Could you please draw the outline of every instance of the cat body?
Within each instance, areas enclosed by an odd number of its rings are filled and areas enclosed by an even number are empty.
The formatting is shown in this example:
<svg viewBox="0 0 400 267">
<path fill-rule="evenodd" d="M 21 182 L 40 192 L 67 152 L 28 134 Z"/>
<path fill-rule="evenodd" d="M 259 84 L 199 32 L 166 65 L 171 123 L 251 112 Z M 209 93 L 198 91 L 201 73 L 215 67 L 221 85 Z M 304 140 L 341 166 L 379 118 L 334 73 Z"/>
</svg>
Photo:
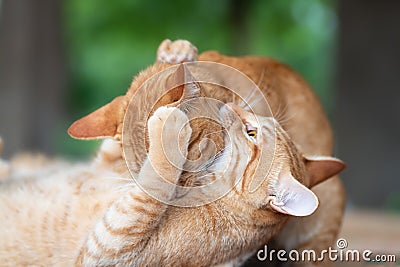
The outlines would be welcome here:
<svg viewBox="0 0 400 267">
<path fill-rule="evenodd" d="M 257 83 L 266 97 L 274 115 L 283 120 L 282 125 L 298 149 L 306 155 L 333 155 L 333 138 L 332 131 L 324 111 L 318 99 L 305 81 L 288 67 L 283 64 L 272 59 L 251 56 L 239 58 L 233 57 L 228 57 L 212 51 L 201 54 L 199 60 L 218 62 L 231 66 L 241 71 Z M 276 236 L 276 242 L 280 248 L 284 248 L 288 251 L 292 249 L 313 249 L 317 252 L 334 245 L 339 231 L 344 212 L 345 200 L 345 193 L 341 180 L 337 175 L 312 188 L 320 201 L 320 206 L 315 213 L 307 217 L 291 217 L 286 227 Z M 310 262 L 305 264 L 310 267 Z"/>
<path fill-rule="evenodd" d="M 285 65 L 273 59 L 255 56 L 233 57 L 222 55 L 215 51 L 201 53 L 198 57 L 189 57 L 201 61 L 221 63 L 234 68 L 242 72 L 257 84 L 267 100 L 273 114 L 280 122 L 285 130 L 301 152 L 307 155 L 317 155 L 328 156 L 333 154 L 333 136 L 329 122 L 317 97 L 303 78 Z M 333 245 L 340 228 L 344 212 L 345 198 L 344 188 L 339 177 L 335 176 L 329 180 L 314 187 L 313 190 L 320 199 L 320 207 L 313 215 L 302 218 L 291 218 L 286 228 L 275 238 L 279 246 L 288 250 L 293 249 L 313 249 L 318 252 Z M 125 98 L 124 105 L 110 103 L 101 109 L 78 121 L 83 127 L 71 127 L 73 131 L 71 134 L 79 138 L 95 138 L 104 135 L 101 129 L 110 129 L 109 125 L 120 125 L 120 127 L 111 127 L 112 131 L 108 131 L 106 135 L 120 141 L 123 119 L 122 115 L 117 116 L 110 121 L 103 121 L 100 127 L 90 127 L 97 124 L 92 122 L 104 118 L 99 112 L 126 108 L 130 99 L 146 79 L 139 77 L 143 79 L 135 79 L 126 95 L 119 98 Z M 201 95 L 220 100 L 225 103 L 233 101 L 232 93 L 220 87 L 213 86 L 209 87 L 203 85 Z M 214 131 L 207 123 L 200 120 L 193 128 L 194 140 L 198 140 Z M 170 64 L 157 63 L 146 70 L 146 78 L 170 66 Z M 181 94 L 175 91 L 162 100 L 163 104 L 169 104 L 179 99 Z M 161 51 L 170 51 L 175 49 L 174 43 L 167 40 L 160 45 Z M 209 72 L 192 73 L 199 80 L 208 80 Z M 188 158 L 193 159 L 198 158 L 200 154 L 199 150 L 191 149 Z M 198 49 L 194 50 L 189 44 L 183 53 L 190 54 L 196 54 Z M 141 162 L 145 154 L 144 148 L 137 156 L 137 162 Z M 217 145 L 222 142 L 215 137 L 214 141 Z M 166 62 L 164 60 L 159 56 L 158 61 Z M 197 147 L 195 142 L 191 147 Z"/>
<path fill-rule="evenodd" d="M 74 263 L 79 266 L 210 266 L 225 262 L 252 252 L 277 233 L 288 219 L 287 215 L 276 213 L 268 205 L 268 190 L 274 190 L 270 183 L 278 183 L 280 171 L 273 172 L 256 195 L 248 196 L 246 180 L 240 181 L 240 185 L 222 198 L 204 206 L 189 208 L 169 206 L 155 199 L 140 188 L 123 180 L 113 179 L 115 174 L 103 168 L 92 166 L 95 170 L 87 171 L 87 166 L 76 166 L 71 172 L 55 173 L 43 179 L 21 179 L 8 184 L 3 184 L 1 193 L 3 209 L 1 210 L 2 226 L 1 259 L 5 265 L 62 265 L 69 266 Z M 166 192 L 158 183 L 158 171 L 176 184 L 180 176 L 180 168 L 171 168 L 170 163 L 163 157 L 160 143 L 163 123 L 171 114 L 177 117 L 177 122 L 169 126 L 170 138 L 175 139 L 182 127 L 186 127 L 183 137 L 182 146 L 187 149 L 191 133 L 190 126 L 183 124 L 188 120 L 185 114 L 176 108 L 168 108 L 160 107 L 149 120 L 150 149 L 149 156 L 142 168 L 139 178 L 169 197 L 173 196 L 174 191 Z M 228 126 L 235 125 L 228 130 L 242 137 L 232 141 L 238 151 L 231 151 L 235 155 L 244 153 L 250 155 L 247 162 L 224 173 L 227 183 L 234 183 L 235 173 L 251 172 L 256 162 L 257 149 L 249 147 L 249 142 L 238 129 L 244 127 L 242 121 L 235 123 L 228 122 Z M 282 148 L 276 155 L 283 158 L 273 164 L 283 165 L 295 163 L 293 172 L 299 177 L 306 177 L 305 168 L 300 157 L 287 159 L 286 145 L 292 145 L 283 133 Z M 218 161 L 212 172 L 218 176 Z M 166 150 L 170 151 L 175 148 L 163 146 Z M 173 140 L 167 140 L 166 144 L 174 144 Z M 181 167 L 186 161 L 182 158 Z M 233 161 L 232 165 L 237 165 L 237 161 Z"/>
<path fill-rule="evenodd" d="M 128 93 L 74 124 L 70 129 L 70 135 L 83 139 L 111 137 L 118 142 L 106 141 L 93 163 L 52 170 L 38 178 L 38 173 L 18 179 L 9 179 L 2 182 L 0 189 L 1 206 L 0 215 L 0 259 L 3 265 L 85 266 L 208 266 L 244 260 L 273 237 L 286 247 L 324 248 L 332 243 L 340 224 L 344 200 L 340 182 L 337 177 L 322 182 L 337 173 L 343 168 L 343 163 L 330 157 L 308 158 L 302 153 L 329 156 L 332 151 L 332 138 L 329 125 L 316 98 L 302 79 L 285 66 L 272 60 L 252 57 L 238 59 L 223 56 L 213 52 L 200 54 L 199 59 L 223 63 L 239 69 L 260 85 L 274 112 L 284 112 L 294 117 L 281 126 L 276 120 L 260 116 L 262 123 L 255 125 L 259 131 L 257 140 L 246 135 L 246 121 L 253 121 L 249 117 L 254 116 L 233 103 L 230 107 L 231 113 L 222 108 L 220 112 L 228 133 L 237 138 L 228 142 L 225 134 L 213 136 L 220 147 L 240 147 L 230 151 L 236 157 L 222 184 L 231 183 L 233 190 L 223 197 L 206 205 L 186 208 L 170 206 L 150 196 L 132 181 L 125 165 L 121 147 L 123 118 L 128 111 L 129 101 L 139 87 L 152 75 L 171 66 L 169 63 L 157 63 L 136 77 Z M 194 149 L 197 138 L 213 132 L 205 122 L 191 123 L 183 112 L 171 105 L 182 98 L 188 88 L 178 87 L 159 101 L 148 120 L 141 122 L 148 129 L 147 146 L 138 150 L 136 169 L 138 179 L 167 199 L 173 199 L 176 192 L 163 189 L 159 180 L 160 173 L 172 184 L 178 184 L 184 175 L 181 169 L 185 163 L 185 158 L 176 157 L 177 167 L 167 162 L 160 143 L 161 125 L 170 128 L 170 144 L 179 137 L 179 147 L 187 157 L 197 158 L 200 152 Z M 271 173 L 254 195 L 248 192 L 248 177 L 255 174 L 255 163 L 259 157 L 260 142 L 272 137 L 262 130 L 267 125 L 273 125 L 278 131 L 278 148 Z M 235 98 L 228 92 L 210 87 L 201 87 L 200 94 L 219 99 L 226 103 Z M 310 205 L 290 204 L 291 193 L 304 198 L 303 202 Z M 209 171 L 218 178 L 218 160 Z M 176 152 L 177 146 L 167 146 L 166 150 Z M 174 123 L 165 123 L 168 116 L 174 117 Z M 232 110 L 240 119 L 232 119 Z M 11 164 L 11 176 L 17 171 Z M 198 56 L 189 51 L 192 60 Z M 308 189 L 319 183 L 313 190 L 315 195 Z M 315 211 L 318 205 L 317 195 L 320 200 L 320 208 Z M 201 73 L 192 73 L 198 76 L 205 75 Z M 289 215 L 305 216 L 309 217 L 293 217 Z M 332 200 L 332 194 L 338 197 Z"/>
</svg>

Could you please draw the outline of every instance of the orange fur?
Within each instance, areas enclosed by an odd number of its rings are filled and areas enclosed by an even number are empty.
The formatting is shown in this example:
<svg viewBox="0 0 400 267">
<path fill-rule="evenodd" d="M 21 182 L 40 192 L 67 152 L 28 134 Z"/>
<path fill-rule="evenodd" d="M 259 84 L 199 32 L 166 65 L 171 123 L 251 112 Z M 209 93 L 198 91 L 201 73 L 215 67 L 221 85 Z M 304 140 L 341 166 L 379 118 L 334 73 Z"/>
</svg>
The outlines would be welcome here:
<svg viewBox="0 0 400 267">
<path fill-rule="evenodd" d="M 104 144 L 94 163 L 75 166 L 60 164 L 62 171 L 32 172 L 32 177 L 24 174 L 24 179 L 9 179 L 0 186 L 0 195 L 2 206 L 0 210 L 0 259 L 3 265 L 46 265 L 125 266 L 129 265 L 204 266 L 242 262 L 256 250 L 272 238 L 285 248 L 322 249 L 332 244 L 339 228 L 343 210 L 344 196 L 340 181 L 337 176 L 326 181 L 329 175 L 335 175 L 344 167 L 340 161 L 329 158 L 320 159 L 322 164 L 308 164 L 314 160 L 302 154 L 329 156 L 332 152 L 332 136 L 329 124 L 316 97 L 301 78 L 287 67 L 273 60 L 257 57 L 234 58 L 221 55 L 215 52 L 207 52 L 199 55 L 199 60 L 224 63 L 241 71 L 257 83 L 268 100 L 274 114 L 284 112 L 278 119 L 292 118 L 281 125 L 275 120 L 277 148 L 271 171 L 263 184 L 251 195 L 248 190 L 251 177 L 255 174 L 260 154 L 258 143 L 253 143 L 245 134 L 243 121 L 229 120 L 225 126 L 233 137 L 233 141 L 239 149 L 233 151 L 229 173 L 220 180 L 221 186 L 235 185 L 228 195 L 209 204 L 198 207 L 184 208 L 169 206 L 151 197 L 131 182 L 120 150 L 124 116 L 131 98 L 142 84 L 152 75 L 171 66 L 166 63 L 157 63 L 138 75 L 134 80 L 127 94 L 73 124 L 68 131 L 73 137 L 86 139 L 109 137 L 116 139 Z M 175 191 L 164 190 L 158 174 L 165 176 L 170 182 L 188 184 L 199 182 L 195 178 L 179 170 L 186 162 L 177 156 L 173 161 L 180 163 L 174 167 L 165 159 L 160 142 L 160 121 L 165 123 L 165 115 L 177 112 L 174 124 L 165 124 L 171 132 L 169 143 L 173 143 L 181 127 L 186 129 L 180 139 L 180 146 L 189 159 L 195 159 L 205 152 L 198 149 L 198 145 L 203 137 L 220 129 L 220 125 L 210 128 L 208 121 L 200 119 L 185 125 L 187 117 L 172 107 L 185 98 L 186 87 L 178 87 L 163 97 L 153 109 L 154 115 L 147 121 L 138 122 L 145 128 L 149 128 L 147 145 L 136 154 L 136 169 L 141 180 L 165 199 L 173 199 Z M 291 174 L 308 187 L 320 182 L 313 190 L 320 200 L 320 207 L 312 216 L 296 218 L 276 212 L 270 203 L 281 196 L 279 190 L 283 174 Z M 229 91 L 217 86 L 201 86 L 199 94 L 223 101 L 239 103 Z M 264 122 L 259 130 L 260 142 L 273 138 L 269 133 L 270 121 L 260 116 L 260 121 Z M 216 133 L 210 136 L 220 151 L 228 145 L 223 133 Z M 237 115 L 245 121 L 249 115 L 233 104 Z M 211 177 L 218 181 L 218 168 L 213 166 Z M 12 176 L 19 176 L 17 167 L 11 163 Z M 166 150 L 175 155 L 176 147 L 171 145 Z M 206 73 L 192 73 L 195 77 L 211 75 Z M 182 79 L 178 72 L 173 80 Z M 233 182 L 242 179 L 238 185 Z"/>
<path fill-rule="evenodd" d="M 209 51 L 199 55 L 198 60 L 222 63 L 237 69 L 245 74 L 257 84 L 267 99 L 273 113 L 282 124 L 292 140 L 305 155 L 323 155 L 328 156 L 333 153 L 333 140 L 332 131 L 324 111 L 318 99 L 309 86 L 301 77 L 287 66 L 273 59 L 254 56 L 238 57 L 230 57 L 222 55 L 214 51 Z M 294 218 L 290 220 L 289 224 L 276 239 L 278 244 L 288 249 L 297 248 L 306 248 L 320 250 L 333 244 L 340 228 L 345 204 L 345 195 L 342 183 L 337 175 L 331 179 L 318 185 L 313 189 L 320 200 L 320 207 L 315 214 L 306 218 Z M 127 93 L 128 98 L 132 96 L 142 83 L 153 74 L 166 66 L 158 63 L 149 68 L 135 79 Z M 222 88 L 202 88 L 202 94 L 226 102 L 232 101 L 232 95 Z M 194 135 L 198 135 L 207 130 L 207 123 L 201 123 L 192 126 Z M 199 150 L 191 149 L 188 155 L 196 159 L 200 154 Z M 214 137 L 213 141 L 218 145 L 222 142 Z M 200 77 L 205 73 L 193 73 Z M 198 146 L 195 144 L 189 145 L 194 148 Z M 309 225 L 313 225 L 316 228 L 310 229 Z M 137 158 L 145 156 L 139 154 Z M 332 195 L 337 196 L 332 199 Z"/>
</svg>

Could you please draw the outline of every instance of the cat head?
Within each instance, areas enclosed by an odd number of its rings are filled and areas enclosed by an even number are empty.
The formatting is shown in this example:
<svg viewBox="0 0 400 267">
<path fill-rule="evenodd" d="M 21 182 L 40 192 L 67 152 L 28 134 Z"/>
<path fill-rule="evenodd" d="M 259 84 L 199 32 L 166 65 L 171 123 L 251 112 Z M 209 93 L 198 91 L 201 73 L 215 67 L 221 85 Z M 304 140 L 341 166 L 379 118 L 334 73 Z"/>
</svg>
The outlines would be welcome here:
<svg viewBox="0 0 400 267">
<path fill-rule="evenodd" d="M 345 165 L 341 160 L 326 156 L 306 156 L 301 153 L 275 118 L 258 116 L 234 104 L 229 103 L 222 107 L 220 111 L 220 117 L 221 123 L 225 130 L 225 158 L 221 160 L 222 165 L 229 161 L 226 158 L 232 159 L 229 163 L 232 167 L 224 167 L 224 175 L 237 178 L 241 175 L 241 179 L 236 181 L 231 193 L 258 209 L 271 210 L 281 213 L 296 216 L 307 216 L 313 213 L 319 205 L 318 198 L 310 189 L 314 186 L 328 179 L 343 170 Z M 243 164 L 237 164 L 240 159 Z"/>
<path fill-rule="evenodd" d="M 200 158 L 203 151 L 198 150 L 200 140 L 205 136 L 213 141 L 217 147 L 216 151 L 220 151 L 224 147 L 225 157 L 229 151 L 231 157 L 238 156 L 247 158 L 238 162 L 236 169 L 240 172 L 232 176 L 242 178 L 234 187 L 236 193 L 244 200 L 257 208 L 270 209 L 281 213 L 299 216 L 305 216 L 313 213 L 318 206 L 318 199 L 310 188 L 340 172 L 345 166 L 343 162 L 335 158 L 323 156 L 305 156 L 295 146 L 288 135 L 274 118 L 257 116 L 234 104 L 229 104 L 222 107 L 220 113 L 222 124 L 231 139 L 224 142 L 221 134 L 212 134 L 219 131 L 219 127 L 212 128 L 208 121 L 203 119 L 192 120 L 191 125 L 193 130 L 188 157 L 192 160 Z M 161 79 L 156 80 L 152 85 L 153 89 L 148 91 L 148 95 L 142 95 L 141 109 L 128 109 L 129 102 L 143 84 L 152 76 L 168 68 L 170 64 L 155 64 L 138 75 L 134 80 L 127 94 L 116 98 L 110 103 L 77 121 L 70 127 L 68 132 L 72 137 L 80 139 L 100 139 L 108 136 L 118 141 L 121 140 L 124 118 L 130 114 L 134 117 L 141 118 L 141 112 L 147 109 L 142 105 L 150 105 L 153 111 L 163 105 L 178 105 L 189 98 L 200 95 L 206 91 L 205 95 L 225 102 L 233 96 L 220 88 L 207 88 L 203 85 L 192 83 L 188 87 L 184 83 L 193 78 L 184 65 L 180 65 L 175 71 Z M 133 136 L 131 144 L 136 148 L 132 161 L 137 164 L 136 169 L 139 169 L 146 156 L 146 148 L 140 141 L 148 135 L 137 132 L 138 136 Z M 157 90 L 164 87 L 174 88 L 160 98 Z M 142 123 L 141 127 L 146 128 L 146 119 L 137 119 L 134 123 Z"/>
<path fill-rule="evenodd" d="M 123 132 L 126 138 L 123 143 L 135 149 L 132 153 L 125 151 L 129 155 L 123 154 L 129 161 L 130 170 L 134 173 L 138 173 L 142 164 L 146 158 L 148 146 L 147 121 L 154 111 L 161 106 L 178 106 L 184 102 L 200 96 L 206 95 L 212 98 L 219 99 L 224 102 L 232 97 L 228 90 L 216 85 L 198 84 L 191 71 L 183 64 L 171 66 L 170 64 L 156 63 L 140 73 L 134 79 L 126 94 L 115 98 L 114 100 L 75 122 L 69 127 L 68 132 L 71 137 L 78 139 L 88 140 L 110 138 L 121 144 Z M 208 119 L 202 118 L 194 118 L 190 123 L 193 131 L 188 156 L 189 160 L 198 160 L 202 155 L 197 143 L 205 136 L 216 144 L 217 150 L 222 150 L 223 143 L 221 134 L 213 134 L 219 130 L 219 124 L 210 124 Z"/>
</svg>

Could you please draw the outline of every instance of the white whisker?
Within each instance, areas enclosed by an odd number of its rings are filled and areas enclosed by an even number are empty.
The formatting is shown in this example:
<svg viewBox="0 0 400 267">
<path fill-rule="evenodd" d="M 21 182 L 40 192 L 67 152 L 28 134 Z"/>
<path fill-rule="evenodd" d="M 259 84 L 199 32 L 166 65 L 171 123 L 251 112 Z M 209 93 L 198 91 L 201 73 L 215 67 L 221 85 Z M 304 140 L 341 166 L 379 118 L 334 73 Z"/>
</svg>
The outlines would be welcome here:
<svg viewBox="0 0 400 267">
<path fill-rule="evenodd" d="M 257 85 L 259 88 L 261 84 L 263 79 L 264 79 L 265 73 L 265 69 L 266 71 L 265 67 L 263 67 L 259 80 L 257 84 Z"/>
<path fill-rule="evenodd" d="M 126 192 L 130 190 L 135 187 L 136 187 L 136 184 L 134 183 L 130 183 L 128 184 L 122 185 L 114 188 L 113 191 L 116 192 L 121 193 Z"/>
<path fill-rule="evenodd" d="M 257 95 L 254 94 L 259 93 L 258 87 L 254 87 L 256 88 L 253 88 L 245 98 L 244 101 L 245 99 L 245 106 L 249 106 L 249 102 L 251 102 L 257 99 L 257 96 L 256 98 L 256 99 L 252 100 L 254 96 L 255 97 Z"/>
<path fill-rule="evenodd" d="M 249 109 L 253 107 L 261 101 L 261 100 L 265 100 L 261 97 L 259 97 L 255 99 L 251 102 L 249 103 L 248 104 L 245 108 L 247 110 L 251 110 Z"/>
</svg>

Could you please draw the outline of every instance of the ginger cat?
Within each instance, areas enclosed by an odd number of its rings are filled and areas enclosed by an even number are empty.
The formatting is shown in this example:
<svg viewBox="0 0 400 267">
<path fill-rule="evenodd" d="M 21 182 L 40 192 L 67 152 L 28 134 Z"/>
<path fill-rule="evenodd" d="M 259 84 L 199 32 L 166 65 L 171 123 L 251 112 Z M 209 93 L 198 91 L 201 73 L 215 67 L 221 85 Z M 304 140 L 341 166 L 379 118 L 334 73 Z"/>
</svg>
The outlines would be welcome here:
<svg viewBox="0 0 400 267">
<path fill-rule="evenodd" d="M 295 76 L 285 80 L 293 83 L 292 94 L 282 98 L 284 89 L 272 87 L 263 91 L 286 104 L 299 108 L 302 97 L 316 106 L 298 111 L 303 115 L 309 115 L 313 109 L 318 111 L 307 125 L 301 126 L 305 132 L 295 134 L 280 125 L 275 118 L 256 115 L 233 103 L 222 106 L 217 113 L 220 123 L 225 130 L 211 137 L 222 152 L 218 158 L 202 172 L 206 172 L 223 186 L 229 184 L 234 187 L 227 195 L 206 205 L 190 208 L 169 206 L 149 196 L 131 181 L 123 160 L 120 145 L 123 127 L 122 122 L 128 107 L 129 99 L 146 79 L 153 74 L 168 67 L 169 63 L 157 63 L 136 77 L 126 96 L 119 97 L 110 104 L 77 122 L 69 130 L 70 134 L 79 138 L 94 138 L 113 137 L 117 142 L 105 141 L 96 160 L 90 166 L 84 164 L 52 172 L 45 176 L 6 180 L 0 187 L 1 208 L 0 213 L 0 260 L 4 265 L 82 266 L 207 266 L 223 264 L 239 264 L 278 233 L 277 240 L 289 246 L 304 245 L 307 249 L 315 244 L 324 248 L 330 244 L 336 233 L 342 215 L 343 195 L 333 200 L 327 198 L 329 192 L 335 191 L 341 192 L 340 182 L 335 178 L 327 179 L 341 171 L 345 164 L 332 157 L 307 157 L 302 153 L 329 155 L 331 147 L 329 126 L 314 95 L 307 88 L 298 89 L 306 85 L 286 68 L 275 62 L 283 73 Z M 167 199 L 174 199 L 176 192 L 167 190 L 161 186 L 160 174 L 171 183 L 180 183 L 184 176 L 182 169 L 186 161 L 185 156 L 195 158 L 201 153 L 195 149 L 196 138 L 212 132 L 204 121 L 189 122 L 187 115 L 174 106 L 177 101 L 200 94 L 209 95 L 229 103 L 233 96 L 224 90 L 216 91 L 206 87 L 182 86 L 166 95 L 155 107 L 150 119 L 141 122 L 148 130 L 148 152 L 139 149 L 136 166 L 139 180 Z M 272 165 L 272 170 L 254 193 L 248 190 L 250 178 L 255 174 L 256 165 L 260 163 L 260 150 L 273 139 L 277 147 Z M 163 57 L 174 63 L 196 59 L 197 53 L 190 43 L 171 43 L 166 41 L 159 48 L 168 55 Z M 263 65 L 270 62 L 263 59 L 245 61 L 241 69 L 251 70 L 247 64 Z M 309 139 L 306 135 L 318 128 L 324 136 L 319 140 Z M 211 52 L 199 58 L 215 57 L 215 61 L 232 60 Z M 314 235 L 306 223 L 319 223 Z M 182 75 L 182 67 L 170 77 L 178 80 Z M 167 141 L 160 138 L 164 127 L 168 130 Z M 166 151 L 170 155 L 175 155 L 172 165 L 165 156 Z M 282 105 L 272 103 L 272 109 L 276 110 Z M 308 189 L 319 183 L 315 188 L 316 195 Z M 226 156 L 232 159 L 226 169 Z M 287 127 L 297 125 L 290 120 Z M 310 217 L 296 218 L 291 216 L 307 216 L 313 213 Z M 224 169 L 224 176 L 220 177 L 222 165 Z M 323 188 L 327 182 L 333 188 Z M 336 222 L 328 222 L 330 218 L 337 218 Z M 182 48 L 169 51 L 173 46 Z M 319 197 L 322 203 L 317 210 Z M 333 207 L 334 212 L 323 207 Z M 189 55 L 181 56 L 182 50 Z M 288 105 L 285 111 L 293 110 Z M 277 136 L 271 135 L 272 128 Z M 289 223 L 296 226 L 288 228 Z"/>
<path fill-rule="evenodd" d="M 194 60 L 221 63 L 232 67 L 242 72 L 257 84 L 267 100 L 273 114 L 280 123 L 298 149 L 306 155 L 311 155 L 317 159 L 332 155 L 333 149 L 333 138 L 331 128 L 319 100 L 304 80 L 286 65 L 269 58 L 253 56 L 237 57 L 230 57 L 222 55 L 214 51 L 210 51 L 197 55 L 197 49 L 190 42 L 181 40 L 173 42 L 166 40 L 158 47 L 157 62 L 136 77 L 126 95 L 118 97 L 112 102 L 74 123 L 69 130 L 70 134 L 77 138 L 86 139 L 110 137 L 120 144 L 123 126 L 123 121 L 129 101 L 144 82 L 152 75 L 168 67 L 172 64 Z M 320 206 L 312 216 L 291 218 L 283 229 L 275 238 L 276 245 L 287 250 L 296 249 L 312 249 L 317 252 L 334 245 L 340 228 L 345 206 L 345 195 L 342 183 L 338 176 L 333 174 L 330 179 L 314 187 L 313 191 L 318 197 L 320 201 Z M 215 142 L 217 147 L 221 149 L 222 140 L 219 135 L 209 136 L 218 129 L 212 128 L 206 121 L 199 120 L 191 124 L 193 129 L 188 158 L 193 160 L 201 156 L 201 152 L 197 148 L 201 139 L 207 136 Z M 226 102 L 234 102 L 240 105 L 240 101 L 233 101 L 232 93 L 220 87 L 210 86 L 202 86 L 200 94 Z M 182 97 L 182 89 L 170 91 L 156 106 L 170 104 Z M 138 151 L 136 156 L 137 170 L 139 170 L 146 153 L 145 149 L 139 142 L 134 144 Z M 196 77 L 203 77 L 211 74 L 202 72 L 190 74 Z M 121 156 L 114 165 L 122 166 L 123 160 Z M 135 137 L 132 142 L 137 141 L 141 137 Z M 147 101 L 154 104 L 155 98 Z M 324 265 L 331 265 L 328 261 Z M 250 102 L 255 99 L 246 99 Z M 310 266 L 311 262 L 305 265 Z"/>
</svg>

